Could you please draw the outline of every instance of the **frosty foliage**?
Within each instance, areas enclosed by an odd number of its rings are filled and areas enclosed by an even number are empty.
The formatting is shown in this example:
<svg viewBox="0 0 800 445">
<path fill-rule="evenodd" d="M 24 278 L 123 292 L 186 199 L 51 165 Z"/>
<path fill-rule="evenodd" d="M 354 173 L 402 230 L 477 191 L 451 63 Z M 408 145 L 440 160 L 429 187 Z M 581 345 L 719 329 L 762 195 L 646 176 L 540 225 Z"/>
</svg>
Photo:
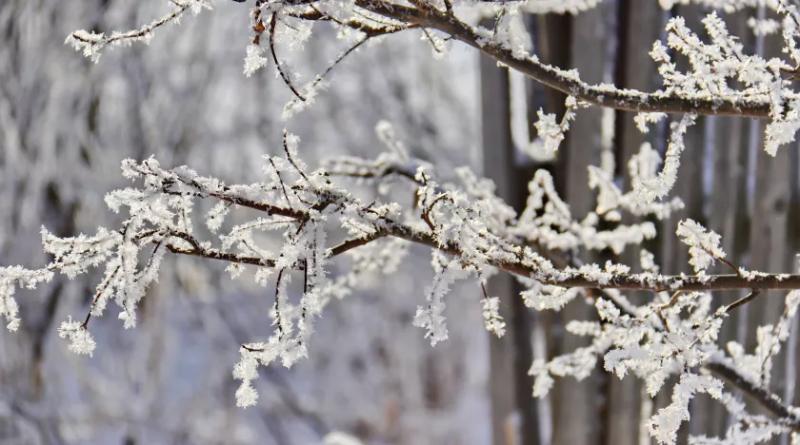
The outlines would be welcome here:
<svg viewBox="0 0 800 445">
<path fill-rule="evenodd" d="M 94 62 L 98 62 L 103 50 L 110 47 L 140 43 L 148 44 L 152 38 L 155 30 L 165 25 L 172 23 L 178 24 L 185 13 L 190 11 L 195 15 L 206 9 L 212 9 L 211 0 L 170 0 L 171 8 L 170 12 L 151 22 L 136 29 L 121 32 L 115 31 L 108 35 L 84 30 L 79 30 L 72 33 L 67 37 L 65 42 Z"/>
<path fill-rule="evenodd" d="M 575 110 L 579 107 L 575 98 L 570 96 L 565 100 L 565 112 L 562 117 L 560 122 L 557 122 L 555 114 L 551 113 L 545 113 L 540 109 L 537 113 L 539 118 L 534 125 L 537 131 L 538 138 L 526 149 L 531 152 L 534 159 L 540 158 L 544 159 L 553 158 L 566 133 L 569 129 L 570 124 L 575 118 Z"/>
<path fill-rule="evenodd" d="M 29 270 L 25 269 L 20 266 L 0 267 L 0 313 L 5 319 L 7 329 L 12 332 L 18 330 L 20 323 L 20 319 L 18 313 L 18 305 L 14 297 L 17 287 L 34 288 L 40 283 L 50 281 L 53 275 L 50 270 Z"/>
<path fill-rule="evenodd" d="M 656 172 L 661 161 L 659 154 L 647 143 L 643 143 L 638 154 L 631 157 L 628 163 L 628 170 L 632 183 L 633 190 L 623 193 L 613 179 L 613 164 L 606 168 L 589 166 L 589 187 L 598 190 L 596 213 L 607 220 L 614 221 L 618 220 L 620 216 L 618 209 L 623 209 L 637 216 L 653 215 L 660 219 L 669 217 L 675 211 L 683 208 L 683 203 L 678 197 L 665 202 L 655 200 L 656 194 L 649 186 L 666 189 L 673 184 L 676 178 L 672 177 L 669 184 L 659 180 L 667 169 L 666 165 L 661 173 Z"/>
<path fill-rule="evenodd" d="M 66 321 L 62 322 L 58 329 L 58 334 L 60 338 L 65 339 L 69 341 L 69 350 L 80 355 L 87 355 L 91 356 L 95 348 L 96 344 L 94 340 L 89 332 L 81 322 L 74 321 L 70 318 Z"/>
<path fill-rule="evenodd" d="M 800 59 L 795 48 L 797 12 L 795 7 L 783 7 L 784 2 L 773 2 L 773 6 L 781 13 L 784 30 L 783 35 L 788 61 L 776 57 L 767 60 L 758 54 L 744 54 L 743 45 L 729 33 L 723 20 L 714 11 L 704 18 L 703 23 L 709 41 L 705 42 L 695 32 L 688 28 L 683 17 L 672 18 L 666 26 L 667 38 L 666 45 L 659 41 L 654 43 L 651 56 L 659 66 L 659 72 L 664 81 L 664 91 L 684 98 L 722 100 L 743 100 L 768 103 L 771 121 L 765 129 L 765 151 L 774 157 L 779 147 L 793 141 L 800 124 L 797 113 L 797 94 L 793 89 L 791 76 L 787 77 L 785 73 L 793 73 Z M 689 71 L 681 72 L 674 61 L 670 51 L 687 57 L 691 67 Z M 737 2 L 727 2 L 730 7 Z"/>
<path fill-rule="evenodd" d="M 722 386 L 721 382 L 713 378 L 686 373 L 682 375 L 679 383 L 674 386 L 671 404 L 665 408 L 661 409 L 648 423 L 648 428 L 658 443 L 663 444 L 674 443 L 676 435 L 681 423 L 689 420 L 689 402 L 698 393 L 706 393 L 719 400 L 722 396 Z"/>
<path fill-rule="evenodd" d="M 681 241 L 689 247 L 689 252 L 690 258 L 689 262 L 697 273 L 704 272 L 711 266 L 715 259 L 718 260 L 725 258 L 725 253 L 719 246 L 720 240 L 720 236 L 712 231 L 708 231 L 698 223 L 690 219 L 678 222 L 677 234 Z"/>
<path fill-rule="evenodd" d="M 483 299 L 481 303 L 482 307 L 482 314 L 486 330 L 494 334 L 498 337 L 504 337 L 506 325 L 500 313 L 500 299 L 497 297 L 489 297 Z"/>
<path fill-rule="evenodd" d="M 527 204 L 520 218 L 519 225 L 512 230 L 519 236 L 552 250 L 572 251 L 581 248 L 600 251 L 608 248 L 616 253 L 621 253 L 628 245 L 640 243 L 655 236 L 656 232 L 653 224 L 647 221 L 633 224 L 617 224 L 613 229 L 602 229 L 600 225 L 603 220 L 618 222 L 622 211 L 628 211 L 634 214 L 643 215 L 668 216 L 672 207 L 680 206 L 679 202 L 665 206 L 654 206 L 644 209 L 636 207 L 628 194 L 624 195 L 600 168 L 589 167 L 590 187 L 601 189 L 597 209 L 578 220 L 572 216 L 568 206 L 558 195 L 551 174 L 545 170 L 538 170 L 529 184 Z"/>
<path fill-rule="evenodd" d="M 753 352 L 736 342 L 718 346 L 719 331 L 733 309 L 754 299 L 759 289 L 784 288 L 784 276 L 745 270 L 727 262 L 718 235 L 692 220 L 678 222 L 676 235 L 687 247 L 694 274 L 664 275 L 642 243 L 657 236 L 655 222 L 670 217 L 683 203 L 667 197 L 677 181 L 681 154 L 685 150 L 684 137 L 699 114 L 741 114 L 768 117 L 763 144 L 770 155 L 793 140 L 800 125 L 800 101 L 793 84 L 800 62 L 797 7 L 784 1 L 730 0 L 660 0 L 661 7 L 693 3 L 716 9 L 703 19 L 704 30 L 691 30 L 679 15 L 668 20 L 664 41 L 654 42 L 650 55 L 657 65 L 664 87 L 652 93 L 584 83 L 579 73 L 546 65 L 530 52 L 530 39 L 521 23 L 521 13 L 578 13 L 598 5 L 600 0 L 528 0 L 515 5 L 441 1 L 390 2 L 373 0 L 270 2 L 258 0 L 251 7 L 252 40 L 244 43 L 244 75 L 250 76 L 270 64 L 293 95 L 282 111 L 286 120 L 314 104 L 332 69 L 369 40 L 403 31 L 420 32 L 438 58 L 445 55 L 451 39 L 461 40 L 503 63 L 569 95 L 563 117 L 539 111 L 532 154 L 554 156 L 579 107 L 598 105 L 638 112 L 633 121 L 643 133 L 675 111 L 683 114 L 669 125 L 669 142 L 663 157 L 647 143 L 626 163 L 632 189 L 624 191 L 617 181 L 613 156 L 605 154 L 599 166 L 589 166 L 588 192 L 596 191 L 596 206 L 584 215 L 575 215 L 559 194 L 550 171 L 537 169 L 528 185 L 526 205 L 519 213 L 497 196 L 493 183 L 462 167 L 446 177 L 432 165 L 414 158 L 388 122 L 379 122 L 375 133 L 388 150 L 373 159 L 341 157 L 312 170 L 299 156 L 299 138 L 285 131 L 282 156 L 265 156 L 259 181 L 232 185 L 185 167 L 163 167 L 155 158 L 123 161 L 121 174 L 135 185 L 108 193 L 105 204 L 124 219 L 116 229 L 99 228 L 92 236 L 58 237 L 42 228 L 43 247 L 52 260 L 38 271 L 15 266 L 0 268 L 0 310 L 11 332 L 21 326 L 15 294 L 18 287 L 32 288 L 59 273 L 71 278 L 99 267 L 103 272 L 83 321 L 67 318 L 57 331 L 74 353 L 91 355 L 95 348 L 89 325 L 113 304 L 125 329 L 136 327 L 138 308 L 167 254 L 194 256 L 224 264 L 232 280 L 251 280 L 266 289 L 272 333 L 266 338 L 243 344 L 232 376 L 240 382 L 235 403 L 244 408 L 259 403 L 255 384 L 260 368 L 278 361 L 287 368 L 306 356 L 316 321 L 329 303 L 346 298 L 366 273 L 391 273 L 399 267 L 410 243 L 430 247 L 433 278 L 420 295 L 413 323 L 433 345 L 447 339 L 448 292 L 457 279 L 483 291 L 475 310 L 481 312 L 486 330 L 500 337 L 506 332 L 499 297 L 487 295 L 483 284 L 494 272 L 514 273 L 525 288 L 520 296 L 528 308 L 557 311 L 576 301 L 592 304 L 597 317 L 590 320 L 573 320 L 566 326 L 569 334 L 588 338 L 588 345 L 549 360 L 536 359 L 530 368 L 534 396 L 545 396 L 559 377 L 586 378 L 599 365 L 620 378 L 631 374 L 644 381 L 649 397 L 671 385 L 671 403 L 647 419 L 647 431 L 661 444 L 676 444 L 678 428 L 689 418 L 688 403 L 700 392 L 721 402 L 734 420 L 723 439 L 695 438 L 698 443 L 757 443 L 799 428 L 797 412 L 768 391 L 771 361 L 785 342 L 800 299 L 795 289 L 786 296 L 784 312 L 774 324 L 761 326 Z M 135 30 L 105 34 L 80 30 L 69 35 L 66 42 L 95 62 L 108 47 L 150 40 L 157 29 L 180 20 L 187 11 L 197 13 L 212 6 L 208 0 L 173 0 L 167 14 Z M 343 49 L 324 70 L 309 76 L 298 73 L 281 54 L 303 48 L 318 21 L 333 26 Z M 767 8 L 774 17 L 750 22 L 752 33 L 780 38 L 784 48 L 780 58 L 747 53 L 719 14 L 757 6 Z M 400 185 L 412 192 L 413 204 L 359 198 L 352 184 L 373 183 L 381 190 Z M 714 310 L 715 290 L 754 289 L 748 296 Z M 733 386 L 759 399 L 771 416 L 755 415 L 730 391 Z M 734 269 L 735 277 L 707 274 L 717 260 Z M 628 290 L 646 291 L 650 298 L 636 305 L 625 296 Z M 624 251 L 638 252 L 639 265 L 619 263 Z M 346 272 L 332 275 L 332 263 L 348 257 Z M 492 30 L 477 20 L 486 11 L 496 15 Z M 580 260 L 598 252 L 611 258 L 602 264 Z"/>
<path fill-rule="evenodd" d="M 672 125 L 669 142 L 662 169 L 658 174 L 653 174 L 652 167 L 658 163 L 658 154 L 648 145 L 643 145 L 642 150 L 639 155 L 630 161 L 634 164 L 630 167 L 635 195 L 635 204 L 640 207 L 650 206 L 655 200 L 665 197 L 676 183 L 681 154 L 685 148 L 683 138 L 689 126 L 695 122 L 695 116 L 687 114 L 678 122 Z"/>
<path fill-rule="evenodd" d="M 252 44 L 247 46 L 246 51 L 246 55 L 244 61 L 244 65 L 243 72 L 245 76 L 249 77 L 268 63 L 267 59 L 264 55 L 264 50 L 257 45 Z"/>
<path fill-rule="evenodd" d="M 426 306 L 418 306 L 414 318 L 413 324 L 418 327 L 425 329 L 425 337 L 430 338 L 431 346 L 448 339 L 448 331 L 445 322 L 446 319 L 444 313 L 445 308 L 444 297 L 448 292 L 452 283 L 456 280 L 456 275 L 450 264 L 439 266 L 437 261 L 436 265 L 438 270 L 434 280 L 425 290 Z"/>
</svg>

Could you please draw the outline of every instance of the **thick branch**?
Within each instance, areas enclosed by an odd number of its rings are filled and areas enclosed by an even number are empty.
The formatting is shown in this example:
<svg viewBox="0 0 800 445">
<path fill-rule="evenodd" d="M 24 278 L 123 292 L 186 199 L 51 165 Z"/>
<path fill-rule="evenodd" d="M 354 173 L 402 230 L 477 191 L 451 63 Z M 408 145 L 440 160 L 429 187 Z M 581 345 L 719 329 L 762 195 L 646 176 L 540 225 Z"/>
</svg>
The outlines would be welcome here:
<svg viewBox="0 0 800 445">
<path fill-rule="evenodd" d="M 553 272 L 538 270 L 533 266 L 520 262 L 490 262 L 493 266 L 510 273 L 536 279 L 544 284 L 573 288 L 618 289 L 653 291 L 694 291 L 748 289 L 800 289 L 800 275 L 776 274 L 763 274 L 750 279 L 736 275 L 712 275 L 706 276 L 634 274 L 617 275 L 607 281 L 586 276 L 577 271 L 573 272 L 561 270 L 557 270 Z M 439 246 L 430 233 L 411 230 L 405 227 L 398 227 L 399 231 L 388 234 L 437 249 L 453 255 L 461 256 L 461 250 L 456 246 Z"/>
<path fill-rule="evenodd" d="M 549 87 L 595 105 L 633 112 L 652 112 L 687 113 L 709 115 L 731 115 L 764 118 L 769 115 L 769 104 L 765 101 L 710 99 L 706 96 L 699 96 L 692 98 L 656 92 L 650 93 L 604 85 L 591 85 L 581 80 L 576 74 L 542 63 L 535 57 L 517 57 L 512 50 L 484 36 L 479 35 L 474 28 L 459 20 L 452 14 L 432 8 L 421 9 L 370 0 L 356 0 L 357 5 L 377 14 L 406 23 L 441 31 L 477 49 L 485 54 Z"/>
<path fill-rule="evenodd" d="M 587 276 L 574 269 L 541 270 L 523 261 L 511 262 L 490 261 L 491 265 L 506 272 L 535 279 L 545 284 L 571 288 L 617 289 L 653 291 L 698 291 L 748 289 L 766 290 L 771 289 L 800 289 L 800 275 L 777 274 L 760 274 L 750 279 L 733 274 L 704 276 L 682 275 L 620 274 L 607 280 Z M 360 238 L 348 240 L 331 249 L 332 256 L 338 255 L 354 248 L 360 247 L 385 236 L 391 236 L 433 248 L 458 257 L 464 256 L 459 246 L 454 244 L 441 246 L 432 233 L 415 229 L 409 226 L 391 221 L 387 221 L 382 228 L 370 235 Z M 203 249 L 193 242 L 194 249 L 190 250 L 180 249 L 170 245 L 170 250 L 176 253 L 192 255 L 233 262 L 271 267 L 273 260 Z M 238 204 L 279 214 L 292 213 L 278 207 L 240 199 L 229 199 Z M 295 209 L 297 219 L 304 219 L 305 212 Z"/>
</svg>

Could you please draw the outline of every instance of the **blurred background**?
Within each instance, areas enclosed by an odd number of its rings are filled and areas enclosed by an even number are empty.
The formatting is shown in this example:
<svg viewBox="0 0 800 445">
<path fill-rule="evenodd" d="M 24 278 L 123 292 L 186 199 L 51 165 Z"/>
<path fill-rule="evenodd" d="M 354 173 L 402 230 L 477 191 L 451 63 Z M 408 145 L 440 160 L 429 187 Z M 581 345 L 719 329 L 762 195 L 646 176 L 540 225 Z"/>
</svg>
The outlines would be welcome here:
<svg viewBox="0 0 800 445">
<path fill-rule="evenodd" d="M 97 319 L 92 328 L 99 346 L 91 359 L 70 354 L 54 332 L 59 321 L 85 313 L 98 276 L 56 280 L 37 291 L 19 291 L 23 327 L 15 334 L 0 332 L 0 444 L 318 444 L 330 431 L 343 431 L 371 444 L 623 444 L 650 443 L 639 424 L 670 397 L 668 391 L 651 401 L 631 376 L 621 381 L 600 371 L 581 382 L 562 380 L 546 400 L 533 400 L 527 371 L 533 357 L 551 357 L 579 346 L 582 340 L 564 335 L 564 320 L 594 317 L 591 306 L 576 300 L 560 313 L 534 313 L 523 307 L 512 279 L 500 276 L 491 282 L 491 293 L 502 296 L 509 329 L 503 340 L 491 339 L 482 327 L 478 290 L 471 286 L 456 287 L 448 299 L 449 340 L 432 348 L 410 321 L 432 274 L 427 249 L 416 249 L 395 274 L 366 282 L 344 301 L 329 305 L 310 344 L 310 357 L 290 369 L 274 366 L 262 370 L 257 407 L 236 409 L 231 371 L 242 342 L 268 337 L 270 329 L 264 288 L 229 279 L 220 266 L 194 259 L 170 258 L 141 308 L 139 327 L 127 332 L 113 316 Z M 113 227 L 121 218 L 104 208 L 104 193 L 127 184 L 118 173 L 121 159 L 155 156 L 166 166 L 187 165 L 230 182 L 257 181 L 263 154 L 278 153 L 284 126 L 301 136 L 301 155 L 313 167 L 336 155 L 376 156 L 383 149 L 373 131 L 378 120 L 389 120 L 414 156 L 435 163 L 445 179 L 456 166 L 468 165 L 496 181 L 499 194 L 519 208 L 524 201 L 528 181 L 537 167 L 551 169 L 576 216 L 593 209 L 594 199 L 587 186 L 587 165 L 598 165 L 603 149 L 614 152 L 620 183 L 627 182 L 625 162 L 645 141 L 664 152 L 667 122 L 643 136 L 628 113 L 583 109 L 554 161 L 536 163 L 521 153 L 532 137 L 536 109 L 562 113 L 564 97 L 499 67 L 458 44 L 441 60 L 418 34 L 401 34 L 362 49 L 336 68 L 316 106 L 287 123 L 279 118 L 289 93 L 270 65 L 248 79 L 241 72 L 249 31 L 248 6 L 220 0 L 214 10 L 158 32 L 150 45 L 108 50 L 96 65 L 62 44 L 68 33 L 80 28 L 104 31 L 137 27 L 166 11 L 166 1 L 86 0 L 68 5 L 50 0 L 3 0 L 0 7 L 0 264 L 38 266 L 48 261 L 41 252 L 39 231 L 42 224 L 60 236 L 94 232 L 98 225 Z M 673 234 L 677 219 L 692 217 L 723 236 L 724 248 L 735 263 L 772 272 L 790 272 L 792 252 L 797 252 L 798 150 L 784 149 L 773 159 L 760 151 L 760 122 L 743 119 L 706 117 L 691 129 L 676 191 L 687 207 L 664 224 L 662 236 L 647 245 L 668 273 L 687 271 L 686 252 L 677 246 Z M 605 0 L 600 7 L 577 16 L 524 16 L 522 24 L 530 33 L 529 45 L 548 63 L 579 69 L 586 80 L 649 90 L 658 88 L 658 76 L 647 54 L 670 15 L 681 14 L 695 30 L 707 10 L 686 5 L 663 11 L 655 0 Z M 767 297 L 762 305 L 749 305 L 728 322 L 724 337 L 754 345 L 756 327 L 776 318 L 784 303 Z M 307 73 L 318 72 L 343 49 L 330 30 L 322 28 L 290 62 Z M 776 362 L 772 386 L 790 404 L 796 400 L 797 331 L 793 327 L 789 345 Z M 693 417 L 682 433 L 718 435 L 726 429 L 725 411 L 702 396 L 692 403 Z M 764 12 L 749 10 L 723 17 L 750 51 L 776 52 L 770 38 L 754 38 L 746 18 Z M 636 264 L 637 252 L 625 252 L 622 258 Z"/>
</svg>

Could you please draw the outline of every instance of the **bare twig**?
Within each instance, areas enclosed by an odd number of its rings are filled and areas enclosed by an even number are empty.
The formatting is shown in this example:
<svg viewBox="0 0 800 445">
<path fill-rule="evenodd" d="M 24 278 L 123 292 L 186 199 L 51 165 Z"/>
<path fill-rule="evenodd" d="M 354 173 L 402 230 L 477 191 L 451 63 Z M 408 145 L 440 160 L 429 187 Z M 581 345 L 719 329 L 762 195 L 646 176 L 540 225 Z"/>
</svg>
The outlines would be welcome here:
<svg viewBox="0 0 800 445">
<path fill-rule="evenodd" d="M 285 71 L 277 56 L 275 46 L 275 35 L 277 23 L 277 13 L 273 13 L 270 19 L 269 28 L 269 46 L 271 55 L 280 76 L 284 82 L 295 96 L 302 101 L 306 102 L 306 99 L 295 87 L 289 76 Z"/>
</svg>

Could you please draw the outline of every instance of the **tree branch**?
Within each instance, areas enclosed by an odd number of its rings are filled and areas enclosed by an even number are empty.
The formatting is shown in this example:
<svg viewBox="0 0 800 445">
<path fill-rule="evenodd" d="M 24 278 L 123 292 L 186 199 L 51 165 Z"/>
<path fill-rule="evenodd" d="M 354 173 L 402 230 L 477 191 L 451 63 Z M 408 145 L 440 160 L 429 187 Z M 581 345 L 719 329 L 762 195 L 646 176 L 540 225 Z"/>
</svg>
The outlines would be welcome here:
<svg viewBox="0 0 800 445">
<path fill-rule="evenodd" d="M 457 19 L 454 14 L 432 8 L 421 9 L 374 0 L 356 0 L 357 6 L 372 12 L 401 22 L 438 30 L 445 33 L 508 66 L 549 87 L 582 100 L 599 106 L 634 112 L 652 112 L 685 113 L 708 115 L 728 115 L 765 118 L 769 115 L 769 103 L 765 101 L 716 99 L 710 99 L 706 96 L 686 97 L 658 92 L 649 93 L 628 89 L 622 89 L 607 85 L 591 85 L 581 80 L 574 72 L 568 71 L 540 62 L 537 57 L 522 57 L 515 55 L 513 51 L 497 42 L 480 35 L 473 27 Z"/>
<path fill-rule="evenodd" d="M 619 274 L 607 279 L 590 277 L 573 268 L 543 270 L 520 259 L 516 262 L 498 261 L 490 261 L 491 265 L 509 273 L 535 279 L 543 284 L 572 288 L 640 290 L 656 292 L 665 291 L 697 291 L 747 289 L 761 290 L 774 289 L 800 289 L 800 275 L 778 274 L 759 274 L 750 278 L 733 274 L 721 275 L 665 275 L 643 274 Z M 348 240 L 331 249 L 333 257 L 354 248 L 360 247 L 385 236 L 391 236 L 433 248 L 457 257 L 465 257 L 461 247 L 456 244 L 441 245 L 431 232 L 418 230 L 409 226 L 386 219 L 382 227 L 372 234 L 361 238 Z M 171 245 L 168 248 L 175 253 L 199 256 L 232 262 L 271 267 L 275 265 L 273 260 L 203 249 L 198 242 L 186 240 L 195 246 L 192 250 L 181 249 Z M 309 218 L 303 210 L 289 210 L 276 206 L 228 196 L 220 199 L 250 208 L 263 210 L 271 214 L 291 215 L 298 220 Z M 170 235 L 186 239 L 182 234 L 176 232 Z"/>
<path fill-rule="evenodd" d="M 786 425 L 794 430 L 800 430 L 800 419 L 792 412 L 791 408 L 783 404 L 778 396 L 764 388 L 757 385 L 745 378 L 734 369 L 726 364 L 718 362 L 704 363 L 703 367 L 712 373 L 738 388 L 744 392 L 775 416 L 786 422 Z"/>
</svg>

